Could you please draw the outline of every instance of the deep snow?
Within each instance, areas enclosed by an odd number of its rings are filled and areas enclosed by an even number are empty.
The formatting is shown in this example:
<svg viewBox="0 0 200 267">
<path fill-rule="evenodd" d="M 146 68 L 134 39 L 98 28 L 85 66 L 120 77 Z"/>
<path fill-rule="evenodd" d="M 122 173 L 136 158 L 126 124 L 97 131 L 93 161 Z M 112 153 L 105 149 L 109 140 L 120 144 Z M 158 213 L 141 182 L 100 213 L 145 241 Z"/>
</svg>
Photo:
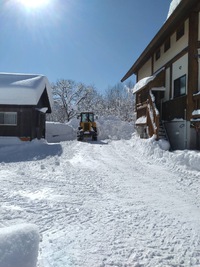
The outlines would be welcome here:
<svg viewBox="0 0 200 267">
<path fill-rule="evenodd" d="M 140 140 L 134 132 L 132 125 L 113 118 L 99 118 L 99 140 L 95 142 L 79 142 L 75 140 L 53 143 L 48 143 L 44 141 L 36 141 L 29 143 L 6 145 L 4 140 L 0 147 L 0 179 L 2 187 L 0 193 L 1 204 L 0 217 L 1 234 L 7 231 L 11 233 L 7 243 L 3 243 L 0 233 L 0 267 L 13 267 L 4 256 L 8 251 L 11 255 L 22 257 L 19 242 L 11 243 L 19 228 L 22 234 L 22 245 L 24 240 L 23 229 L 26 234 L 31 228 L 30 223 L 35 225 L 35 231 L 27 242 L 37 249 L 37 227 L 40 235 L 38 262 L 38 267 L 86 267 L 90 266 L 99 267 L 174 266 L 200 266 L 200 184 L 199 169 L 200 155 L 198 151 L 177 151 L 171 152 L 160 149 L 163 143 L 157 142 L 153 138 L 146 140 Z M 63 138 L 64 131 L 71 126 L 51 123 L 52 134 L 48 133 L 49 142 L 55 140 L 55 132 L 59 133 L 56 138 Z M 25 260 L 21 267 L 35 267 L 36 249 L 33 249 L 33 253 L 28 262 Z M 74 139 L 77 122 L 73 121 L 71 130 L 67 130 L 67 139 Z M 57 128 L 54 132 L 52 124 Z M 20 226 L 25 224 L 24 228 Z"/>
</svg>

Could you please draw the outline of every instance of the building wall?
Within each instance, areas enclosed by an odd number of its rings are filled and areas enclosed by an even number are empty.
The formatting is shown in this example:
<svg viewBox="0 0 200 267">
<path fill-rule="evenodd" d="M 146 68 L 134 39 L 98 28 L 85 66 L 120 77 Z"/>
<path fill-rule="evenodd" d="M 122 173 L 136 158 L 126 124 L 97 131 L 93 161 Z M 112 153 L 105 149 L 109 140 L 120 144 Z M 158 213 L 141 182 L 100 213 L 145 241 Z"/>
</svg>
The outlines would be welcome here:
<svg viewBox="0 0 200 267">
<path fill-rule="evenodd" d="M 200 91 L 200 58 L 198 58 L 198 91 Z M 199 16 L 198 31 L 198 40 L 200 43 L 200 13 L 199 11 Z M 200 46 L 198 50 L 198 55 L 200 55 Z"/>
<path fill-rule="evenodd" d="M 187 93 L 187 87 L 188 71 L 188 53 L 186 54 L 172 64 L 172 86 L 171 84 L 172 88 L 172 97 L 173 99 L 174 85 L 174 80 L 177 80 L 175 79 L 182 77 L 180 76 L 186 75 L 186 95 Z"/>
<path fill-rule="evenodd" d="M 199 21 L 198 34 L 198 39 L 200 42 L 200 11 L 199 13 Z"/>
<path fill-rule="evenodd" d="M 35 138 L 39 139 L 45 137 L 45 114 L 41 112 L 37 111 L 35 106 L 17 106 L 1 105 L 0 108 L 0 112 L 16 112 L 17 114 L 17 125 L 13 126 L 14 125 L 0 125 L 0 136 L 12 136 L 24 138 L 27 138 L 31 140 Z"/>
<path fill-rule="evenodd" d="M 170 68 L 168 67 L 165 72 L 165 88 L 166 88 L 163 101 L 165 102 L 166 101 L 170 100 L 170 89 L 171 85 L 170 87 L 171 79 Z"/>
<path fill-rule="evenodd" d="M 198 91 L 200 91 L 200 57 L 198 59 Z M 198 53 L 200 55 L 200 50 L 199 48 Z"/>
<path fill-rule="evenodd" d="M 176 32 L 173 33 L 170 37 L 170 42 L 171 44 L 169 49 L 165 52 L 164 51 L 164 44 L 160 47 L 161 55 L 160 53 L 160 57 L 157 61 L 154 54 L 154 73 L 165 65 L 171 60 L 178 54 L 188 46 L 189 38 L 188 40 L 189 34 L 189 19 L 187 19 L 184 24 L 185 26 L 185 31 L 184 36 L 182 36 L 177 42 L 176 39 Z"/>
<path fill-rule="evenodd" d="M 170 37 L 170 48 L 166 51 L 164 51 L 164 42 L 160 48 L 160 56 L 156 61 L 156 54 L 157 50 L 154 51 L 154 55 L 141 67 L 137 74 L 137 80 L 147 77 L 152 75 L 165 66 L 165 87 L 166 89 L 163 101 L 163 107 L 166 108 L 165 124 L 171 143 L 172 149 L 200 149 L 200 132 L 199 134 L 191 127 L 190 120 L 188 120 L 187 112 L 189 113 L 188 105 L 193 105 L 192 99 L 192 95 L 197 86 L 197 78 L 198 80 L 198 89 L 200 92 L 200 12 L 198 12 L 198 17 L 190 16 L 190 26 L 189 23 L 189 18 L 184 21 L 184 35 L 178 40 L 176 40 L 176 31 L 173 32 Z M 174 93 L 174 81 L 186 74 L 186 92 L 187 96 L 178 97 L 173 99 Z M 196 66 L 197 62 L 195 58 L 196 54 L 199 54 L 198 63 L 198 76 Z M 181 105 L 179 102 L 180 111 L 178 110 L 177 101 L 181 102 Z M 198 38 L 198 51 L 196 51 L 197 43 L 197 36 Z M 190 74 L 191 69 L 196 76 Z M 198 24 L 198 36 L 197 33 L 197 22 Z M 189 25 L 190 27 L 190 35 L 189 32 Z M 189 36 L 190 38 L 190 44 L 189 41 Z M 196 81 L 196 86 L 194 81 Z M 193 60 L 191 57 L 192 54 Z"/>
<path fill-rule="evenodd" d="M 138 81 L 142 79 L 143 78 L 148 77 L 152 75 L 152 62 L 151 57 L 142 67 L 138 72 L 138 73 L 137 77 Z"/>
<path fill-rule="evenodd" d="M 149 59 L 141 68 L 138 72 L 137 79 L 138 81 L 145 77 L 149 77 L 150 76 L 157 71 L 168 64 L 169 62 L 174 60 L 177 55 L 186 48 L 187 48 L 189 40 L 188 41 L 189 33 L 189 19 L 187 19 L 184 23 L 185 27 L 185 31 L 184 36 L 182 36 L 177 42 L 176 39 L 176 30 L 170 37 L 170 47 L 165 53 L 164 50 L 164 43 L 160 48 L 160 52 L 161 52 L 159 60 L 155 60 L 155 53 L 154 56 L 154 62 L 152 62 L 152 58 Z M 188 65 L 188 54 L 186 54 L 172 64 L 172 77 L 170 77 L 170 68 L 169 66 L 166 70 L 166 78 L 165 82 L 166 90 L 164 101 L 168 101 L 171 97 L 173 97 L 173 82 L 175 79 L 180 77 L 185 74 L 187 75 L 188 73 L 187 67 Z M 170 89 L 172 89 L 172 95 L 170 93 Z M 200 20 L 200 15 L 199 17 L 199 22 Z M 200 37 L 200 32 L 199 34 L 199 39 Z M 153 72 L 152 74 L 152 70 L 153 68 Z M 200 71 L 199 74 L 200 76 Z"/>
</svg>

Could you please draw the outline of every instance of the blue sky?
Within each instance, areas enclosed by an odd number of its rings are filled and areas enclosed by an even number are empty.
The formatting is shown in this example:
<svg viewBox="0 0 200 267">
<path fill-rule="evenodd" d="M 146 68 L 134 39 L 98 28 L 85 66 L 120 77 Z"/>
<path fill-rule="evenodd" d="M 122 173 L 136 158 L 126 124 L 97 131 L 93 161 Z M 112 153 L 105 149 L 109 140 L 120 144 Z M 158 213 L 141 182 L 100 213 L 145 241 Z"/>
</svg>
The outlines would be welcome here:
<svg viewBox="0 0 200 267">
<path fill-rule="evenodd" d="M 20 2 L 22 0 L 0 0 L 0 72 L 36 73 L 46 75 L 50 82 L 55 82 L 59 79 L 71 79 L 77 82 L 82 82 L 88 85 L 94 85 L 99 92 L 103 92 L 110 86 L 112 86 L 119 82 L 154 36 L 166 20 L 171 0 L 48 0 L 48 4 L 35 8 L 28 8 Z M 134 75 L 130 80 L 135 81 Z"/>
</svg>

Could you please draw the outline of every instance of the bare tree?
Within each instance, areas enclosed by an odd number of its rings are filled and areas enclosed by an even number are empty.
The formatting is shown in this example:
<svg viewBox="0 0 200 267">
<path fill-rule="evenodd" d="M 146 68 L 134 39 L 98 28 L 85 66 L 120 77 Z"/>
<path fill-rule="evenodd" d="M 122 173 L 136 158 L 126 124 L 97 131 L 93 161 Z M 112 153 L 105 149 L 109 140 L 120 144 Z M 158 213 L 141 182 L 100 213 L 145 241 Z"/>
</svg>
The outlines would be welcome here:
<svg viewBox="0 0 200 267">
<path fill-rule="evenodd" d="M 54 111 L 57 115 L 57 119 L 62 122 L 67 121 L 76 116 L 78 110 L 78 106 L 86 99 L 87 99 L 91 91 L 91 87 L 86 87 L 84 84 L 80 83 L 75 83 L 75 82 L 71 80 L 67 80 L 61 79 L 63 80 L 59 80 L 54 84 L 52 84 L 53 96 L 55 104 L 55 108 Z"/>
<path fill-rule="evenodd" d="M 104 95 L 98 93 L 94 86 L 86 86 L 81 83 L 77 83 L 74 81 L 61 79 L 63 80 L 59 80 L 54 84 L 52 84 L 54 103 L 54 109 L 53 113 L 48 116 L 48 120 L 61 122 L 70 121 L 74 117 L 81 111 L 92 111 L 100 116 L 105 115 L 112 115 L 117 116 L 123 120 L 129 121 L 133 120 L 134 114 L 134 98 L 131 90 L 130 90 L 133 86 L 130 82 L 125 86 L 119 83 L 112 87 L 108 88 Z"/>
<path fill-rule="evenodd" d="M 123 120 L 129 121 L 133 119 L 134 107 L 134 98 L 132 93 L 129 89 L 132 85 L 130 84 L 126 86 L 125 86 L 120 83 L 119 83 L 114 86 L 107 89 L 105 96 L 106 107 L 106 111 L 107 115 L 114 115 L 119 117 Z"/>
</svg>

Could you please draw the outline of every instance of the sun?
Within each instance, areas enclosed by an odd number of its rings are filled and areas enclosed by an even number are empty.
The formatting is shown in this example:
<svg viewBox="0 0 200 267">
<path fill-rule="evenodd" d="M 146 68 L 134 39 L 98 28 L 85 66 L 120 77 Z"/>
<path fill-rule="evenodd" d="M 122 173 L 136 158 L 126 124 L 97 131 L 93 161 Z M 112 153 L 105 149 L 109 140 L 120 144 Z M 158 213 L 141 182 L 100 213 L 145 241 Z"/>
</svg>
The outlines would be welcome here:
<svg viewBox="0 0 200 267">
<path fill-rule="evenodd" d="M 49 0 L 19 0 L 20 3 L 24 6 L 29 9 L 34 9 L 42 7 L 48 4 L 49 2 Z"/>
</svg>

